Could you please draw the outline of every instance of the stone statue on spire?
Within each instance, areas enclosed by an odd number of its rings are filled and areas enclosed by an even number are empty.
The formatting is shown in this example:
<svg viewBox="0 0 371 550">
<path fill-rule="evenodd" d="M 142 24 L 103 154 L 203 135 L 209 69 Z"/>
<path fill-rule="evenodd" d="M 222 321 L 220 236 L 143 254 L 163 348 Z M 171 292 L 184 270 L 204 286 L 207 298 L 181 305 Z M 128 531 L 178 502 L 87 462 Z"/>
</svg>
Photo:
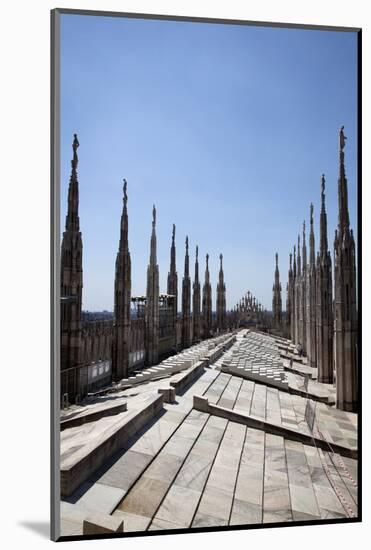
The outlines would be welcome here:
<svg viewBox="0 0 371 550">
<path fill-rule="evenodd" d="M 78 161 L 77 150 L 78 146 L 79 148 L 79 142 L 77 136 L 77 134 L 75 133 L 72 147 L 73 149 L 73 155 L 72 166 L 75 170 L 77 167 Z"/>
<path fill-rule="evenodd" d="M 321 202 L 322 208 L 324 211 L 325 207 L 325 176 L 326 175 L 322 174 L 321 181 Z"/>
<path fill-rule="evenodd" d="M 342 126 L 339 133 L 339 139 L 340 151 L 344 151 L 343 150 L 346 144 L 346 140 L 347 138 L 344 134 L 344 126 Z"/>
<path fill-rule="evenodd" d="M 125 179 L 123 179 L 123 201 L 125 206 L 127 203 L 128 198 L 127 191 L 127 180 Z"/>
</svg>

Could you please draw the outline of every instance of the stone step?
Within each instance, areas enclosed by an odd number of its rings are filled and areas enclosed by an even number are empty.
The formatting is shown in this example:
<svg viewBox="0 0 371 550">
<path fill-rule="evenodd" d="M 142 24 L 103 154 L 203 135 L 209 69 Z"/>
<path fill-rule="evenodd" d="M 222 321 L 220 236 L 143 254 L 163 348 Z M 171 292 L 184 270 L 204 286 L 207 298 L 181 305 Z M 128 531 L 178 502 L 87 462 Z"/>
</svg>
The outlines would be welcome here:
<svg viewBox="0 0 371 550">
<path fill-rule="evenodd" d="M 205 396 L 201 396 L 193 395 L 194 409 L 205 413 L 227 419 L 233 422 L 241 423 L 252 428 L 264 431 L 268 434 L 277 435 L 293 441 L 298 441 L 304 444 L 317 447 L 324 450 L 328 450 L 328 443 L 321 438 L 302 430 L 290 428 L 285 425 L 269 421 L 264 420 L 263 417 L 258 417 L 244 413 L 240 411 L 224 408 L 209 402 Z M 346 457 L 357 459 L 358 455 L 357 447 L 350 445 L 346 445 L 331 443 L 334 452 Z"/>
<path fill-rule="evenodd" d="M 98 513 L 92 513 L 85 518 L 83 522 L 83 535 L 93 535 L 113 533 L 124 533 L 124 524 L 122 520 L 111 515 Z"/>
<path fill-rule="evenodd" d="M 131 400 L 127 411 L 118 414 L 113 417 L 107 417 L 85 425 L 64 430 L 61 434 L 61 457 L 60 462 L 61 484 L 61 496 L 69 496 L 103 464 L 116 452 L 140 429 L 163 408 L 163 398 L 161 394 L 154 393 L 139 396 Z"/>
<path fill-rule="evenodd" d="M 83 408 L 81 408 L 69 414 L 63 415 L 60 424 L 60 430 L 62 431 L 66 429 L 82 425 L 86 423 L 95 421 L 107 416 L 112 416 L 127 410 L 127 404 L 126 400 L 121 398 L 117 399 L 113 398 L 112 400 L 94 403 L 95 404 L 90 404 Z"/>
<path fill-rule="evenodd" d="M 200 376 L 205 370 L 205 366 L 207 365 L 207 361 L 200 361 L 194 365 L 187 370 L 182 372 L 182 373 L 177 375 L 170 380 L 170 386 L 174 387 L 175 391 L 179 394 L 181 392 L 191 383 Z"/>
</svg>

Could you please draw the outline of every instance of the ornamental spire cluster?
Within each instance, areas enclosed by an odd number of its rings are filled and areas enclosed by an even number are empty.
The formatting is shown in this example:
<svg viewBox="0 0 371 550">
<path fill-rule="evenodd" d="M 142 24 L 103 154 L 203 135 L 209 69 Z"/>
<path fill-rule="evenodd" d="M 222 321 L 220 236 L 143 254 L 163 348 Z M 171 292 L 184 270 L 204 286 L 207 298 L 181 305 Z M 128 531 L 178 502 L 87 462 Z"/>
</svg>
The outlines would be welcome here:
<svg viewBox="0 0 371 550">
<path fill-rule="evenodd" d="M 319 249 L 316 257 L 314 227 L 314 208 L 311 202 L 310 209 L 309 264 L 306 259 L 305 224 L 303 228 L 303 240 L 302 257 L 300 253 L 300 235 L 298 239 L 297 258 L 294 246 L 294 263 L 292 271 L 290 257 L 289 280 L 287 287 L 288 297 L 289 333 L 293 341 L 307 356 L 307 364 L 317 369 L 317 377 L 319 382 L 330 384 L 336 382 L 336 406 L 342 410 L 356 412 L 358 408 L 357 310 L 355 245 L 353 233 L 350 227 L 348 200 L 348 184 L 346 176 L 344 151 L 347 139 L 342 125 L 339 132 L 339 174 L 337 187 L 338 195 L 338 223 L 335 232 L 333 261 L 328 245 L 328 235 L 325 191 L 326 187 L 325 174 L 321 175 L 320 184 Z M 334 278 L 331 270 L 334 263 Z"/>
</svg>

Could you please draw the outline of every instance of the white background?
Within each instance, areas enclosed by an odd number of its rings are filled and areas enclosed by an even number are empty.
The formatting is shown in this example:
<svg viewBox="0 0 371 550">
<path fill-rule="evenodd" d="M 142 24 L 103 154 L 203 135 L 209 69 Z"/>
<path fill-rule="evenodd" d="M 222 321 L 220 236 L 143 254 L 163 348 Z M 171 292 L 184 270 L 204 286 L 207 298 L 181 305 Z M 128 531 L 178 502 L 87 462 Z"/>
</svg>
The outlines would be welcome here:
<svg viewBox="0 0 371 550">
<path fill-rule="evenodd" d="M 54 544 L 48 540 L 49 502 L 49 395 L 50 391 L 49 358 L 49 197 L 50 175 L 49 169 L 50 41 L 50 9 L 60 7 L 244 19 L 251 20 L 363 27 L 363 75 L 364 81 L 363 130 L 363 219 L 363 240 L 369 247 L 363 246 L 363 327 L 364 340 L 363 363 L 364 440 L 364 524 L 288 528 L 98 541 L 70 542 L 68 548 L 100 548 L 124 546 L 131 549 L 146 548 L 166 550 L 175 544 L 179 547 L 213 545 L 219 548 L 235 545 L 262 548 L 268 547 L 309 549 L 315 547 L 364 548 L 371 537 L 369 500 L 370 484 L 370 440 L 369 433 L 370 407 L 370 322 L 365 313 L 370 307 L 370 248 L 368 240 L 371 214 L 367 211 L 370 204 L 370 102 L 370 21 L 365 0 L 257 1 L 167 1 L 81 0 L 53 2 L 47 0 L 2 2 L 0 21 L 1 60 L 0 113 L 1 164 L 0 168 L 1 202 L 0 228 L 1 280 L 0 312 L 1 332 L 0 365 L 1 442 L 0 493 L 0 535 L 3 548 L 39 548 Z"/>
</svg>

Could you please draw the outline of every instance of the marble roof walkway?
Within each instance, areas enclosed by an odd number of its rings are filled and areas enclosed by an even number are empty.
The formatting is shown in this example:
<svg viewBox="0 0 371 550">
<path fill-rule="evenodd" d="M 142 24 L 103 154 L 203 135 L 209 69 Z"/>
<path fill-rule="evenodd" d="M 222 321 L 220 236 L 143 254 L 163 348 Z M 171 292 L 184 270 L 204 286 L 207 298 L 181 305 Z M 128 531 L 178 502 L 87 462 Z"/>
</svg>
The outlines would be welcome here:
<svg viewBox="0 0 371 550">
<path fill-rule="evenodd" d="M 310 432 L 305 420 L 306 398 L 220 371 L 224 356 L 233 353 L 234 346 L 211 367 L 207 369 L 182 395 L 176 395 L 176 403 L 166 403 L 161 413 L 147 425 L 72 495 L 61 502 L 61 523 L 62 535 L 82 535 L 82 522 L 88 513 L 96 511 L 124 519 L 124 531 L 161 530 L 321 519 L 355 517 L 357 513 L 357 461 L 349 458 L 238 423 L 193 409 L 193 395 L 203 395 L 212 403 L 306 433 Z M 317 426 L 323 436 L 333 443 L 356 446 L 357 415 L 337 410 L 324 403 L 316 402 Z M 150 383 L 135 388 L 135 394 L 154 391 L 162 382 Z M 132 389 L 120 394 L 129 400 L 134 397 Z M 247 333 L 243 332 L 238 336 L 238 340 Z"/>
</svg>

